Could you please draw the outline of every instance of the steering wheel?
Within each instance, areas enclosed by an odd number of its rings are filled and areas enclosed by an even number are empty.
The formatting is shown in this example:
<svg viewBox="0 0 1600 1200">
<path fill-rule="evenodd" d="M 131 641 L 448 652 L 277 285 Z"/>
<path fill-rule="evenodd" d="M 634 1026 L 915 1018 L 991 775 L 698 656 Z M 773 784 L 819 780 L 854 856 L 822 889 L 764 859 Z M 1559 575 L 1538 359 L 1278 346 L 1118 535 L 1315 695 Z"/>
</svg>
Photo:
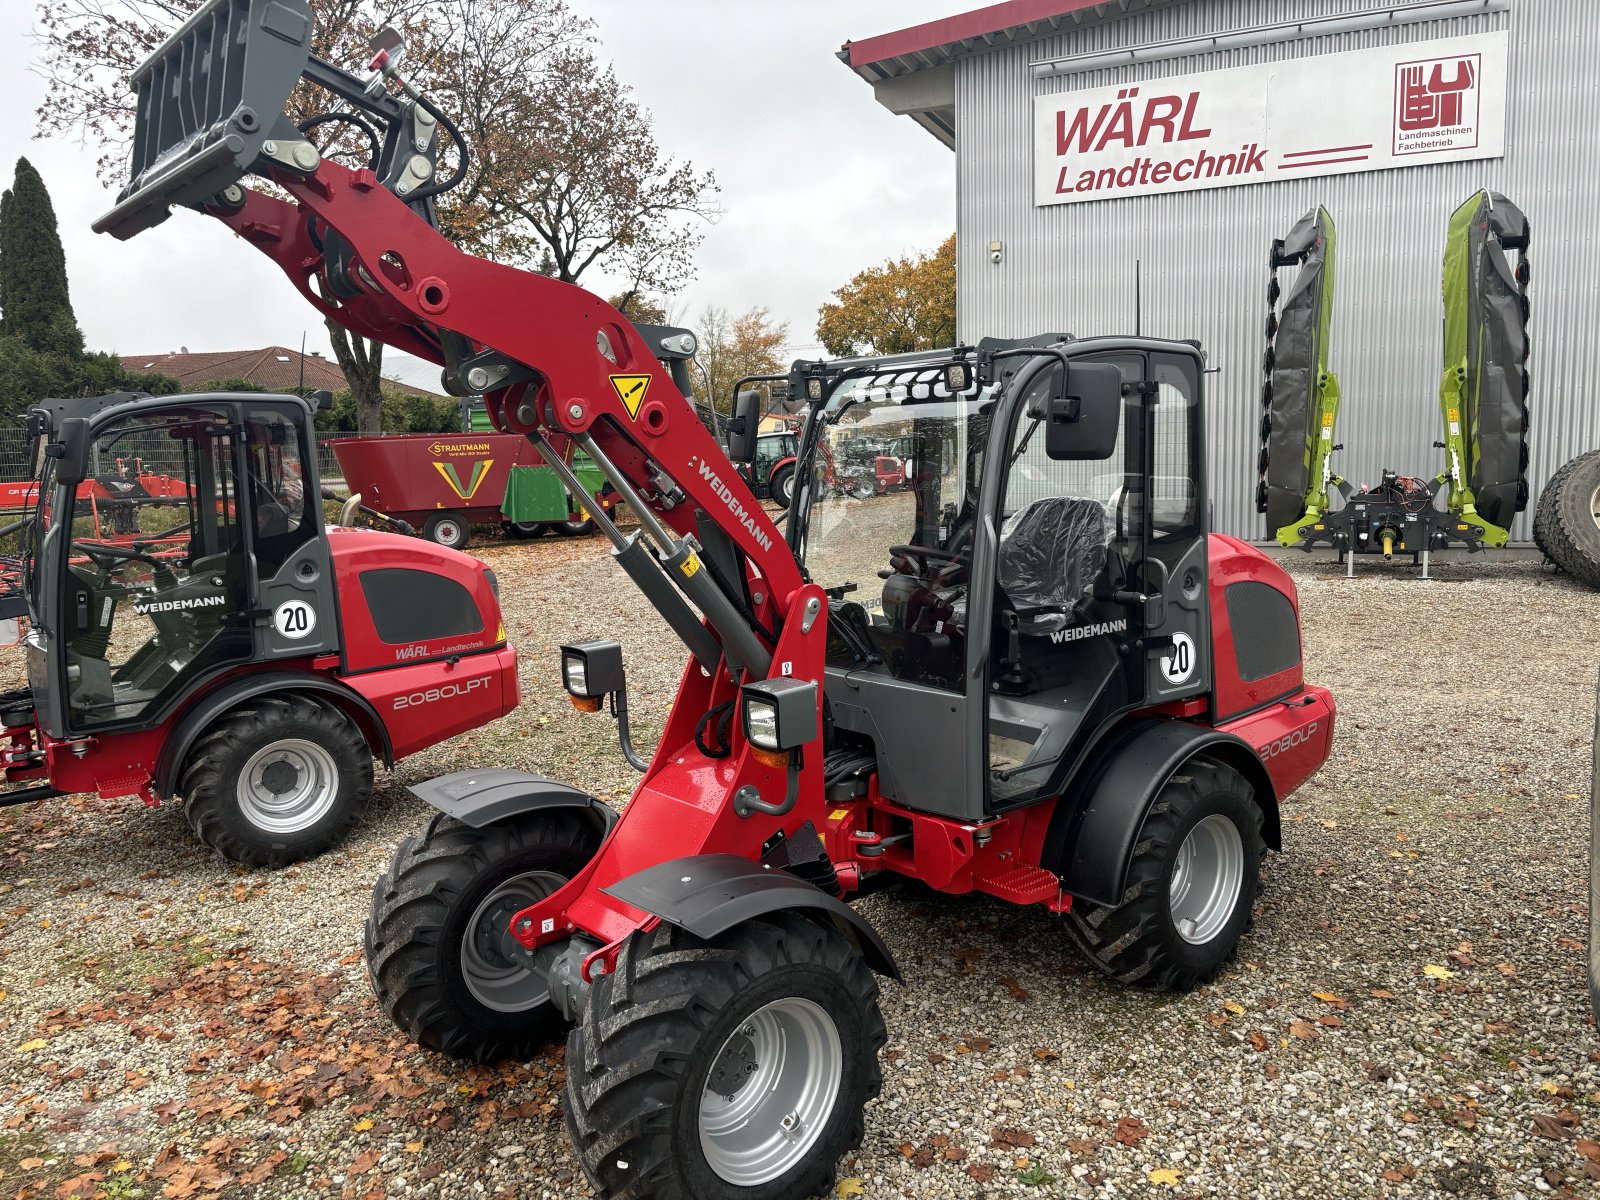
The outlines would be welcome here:
<svg viewBox="0 0 1600 1200">
<path fill-rule="evenodd" d="M 110 571 L 121 562 L 134 561 L 146 563 L 155 566 L 160 565 L 162 560 L 151 554 L 127 547 L 112 546 L 96 543 L 73 541 L 72 548 L 80 551 L 103 570 Z"/>
</svg>

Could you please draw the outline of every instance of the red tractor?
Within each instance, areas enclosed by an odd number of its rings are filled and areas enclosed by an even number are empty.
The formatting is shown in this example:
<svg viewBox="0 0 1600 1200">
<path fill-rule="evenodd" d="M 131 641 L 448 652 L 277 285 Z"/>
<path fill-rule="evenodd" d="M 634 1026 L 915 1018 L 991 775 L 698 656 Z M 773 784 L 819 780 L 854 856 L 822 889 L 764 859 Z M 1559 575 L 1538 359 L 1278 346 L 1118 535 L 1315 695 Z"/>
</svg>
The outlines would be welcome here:
<svg viewBox="0 0 1600 1200">
<path fill-rule="evenodd" d="M 7 806 L 72 793 L 179 800 L 196 835 L 236 863 L 276 866 L 315 855 L 342 840 L 364 811 L 372 792 L 374 757 L 389 763 L 509 712 L 517 702 L 515 652 L 507 645 L 492 575 L 476 559 L 389 533 L 325 527 L 310 403 L 293 396 L 207 394 L 160 397 L 123 393 L 96 398 L 47 401 L 26 414 L 36 446 L 35 513 L 17 528 L 22 543 L 0 598 L 0 618 L 27 617 L 28 687 L 0 694 Z M 136 456 L 145 464 L 135 476 L 98 469 Z"/>
<path fill-rule="evenodd" d="M 734 468 L 754 456 L 759 407 L 741 399 L 725 451 L 687 400 L 692 334 L 635 325 L 581 289 L 464 254 L 437 232 L 431 201 L 461 174 L 466 149 L 449 120 L 396 73 L 397 46 L 386 38 L 364 81 L 312 56 L 306 0 L 210 0 L 136 76 L 140 116 L 130 186 L 97 228 L 129 237 L 184 203 L 217 217 L 275 260 L 318 309 L 349 328 L 442 363 L 448 381 L 475 367 L 494 374 L 485 399 L 496 426 L 525 436 L 576 495 L 561 443 L 574 440 L 641 521 L 632 535 L 595 511 L 619 566 L 661 612 L 689 653 L 679 693 L 649 762 L 632 750 L 620 648 L 600 640 L 562 647 L 565 686 L 580 709 L 610 709 L 642 781 L 620 815 L 578 786 L 495 767 L 452 774 L 414 788 L 439 814 L 401 848 L 375 890 L 366 939 L 369 973 L 382 1006 L 419 1044 L 468 1060 L 526 1056 L 567 1035 L 565 1115 L 575 1149 L 598 1195 L 636 1200 L 795 1200 L 825 1189 L 880 1086 L 878 976 L 899 977 L 891 951 L 849 900 L 898 881 L 1045 908 L 1098 968 L 1127 983 L 1183 990 L 1215 977 L 1250 924 L 1264 853 L 1281 845 L 1280 803 L 1326 760 L 1336 711 L 1330 694 L 1303 681 L 1296 593 L 1284 571 L 1243 543 L 1207 533 L 1202 356 L 1192 344 L 1143 338 L 1043 337 L 885 359 L 795 363 L 789 385 L 809 406 L 786 533 L 773 523 Z M 374 125 L 384 150 L 366 166 L 331 162 L 279 111 L 300 78 L 332 91 Z M 904 442 L 915 469 L 910 490 L 844 494 L 824 482 L 825 459 L 849 459 L 854 438 Z M 438 179 L 436 130 L 454 141 L 455 170 Z M 250 174 L 270 180 L 282 196 L 240 187 Z"/>
</svg>

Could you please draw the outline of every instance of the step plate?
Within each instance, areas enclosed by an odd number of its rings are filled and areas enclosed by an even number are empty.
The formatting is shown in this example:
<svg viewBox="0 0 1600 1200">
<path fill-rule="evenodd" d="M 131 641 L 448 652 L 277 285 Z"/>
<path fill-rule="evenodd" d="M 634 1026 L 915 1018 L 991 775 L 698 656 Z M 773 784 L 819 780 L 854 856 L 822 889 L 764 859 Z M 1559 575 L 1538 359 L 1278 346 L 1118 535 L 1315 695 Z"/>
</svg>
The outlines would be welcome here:
<svg viewBox="0 0 1600 1200">
<path fill-rule="evenodd" d="M 1009 902 L 1024 905 L 1040 903 L 1056 899 L 1061 889 L 1061 883 L 1056 875 L 1042 868 L 1021 866 L 997 875 L 977 878 L 976 883 L 979 890 Z"/>
</svg>

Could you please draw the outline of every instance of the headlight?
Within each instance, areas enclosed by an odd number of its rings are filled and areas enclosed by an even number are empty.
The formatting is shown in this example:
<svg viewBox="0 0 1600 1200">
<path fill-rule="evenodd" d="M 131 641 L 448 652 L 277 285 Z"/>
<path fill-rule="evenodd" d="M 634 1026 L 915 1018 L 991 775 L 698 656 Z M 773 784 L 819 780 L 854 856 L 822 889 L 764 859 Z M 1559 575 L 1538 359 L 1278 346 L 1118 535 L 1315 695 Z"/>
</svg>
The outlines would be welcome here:
<svg viewBox="0 0 1600 1200">
<path fill-rule="evenodd" d="M 562 666 L 566 690 L 573 696 L 584 697 L 588 696 L 586 663 L 582 657 L 574 654 L 563 654 Z"/>
<path fill-rule="evenodd" d="M 744 717 L 746 737 L 751 744 L 763 750 L 780 751 L 777 708 L 773 701 L 748 695 L 745 702 Z"/>
<path fill-rule="evenodd" d="M 789 678 L 779 678 L 745 683 L 741 690 L 742 723 L 746 740 L 756 753 L 785 754 L 815 740 L 819 734 L 817 687 L 816 683 Z"/>
<path fill-rule="evenodd" d="M 625 686 L 625 676 L 620 645 L 614 642 L 594 641 L 560 646 L 563 684 L 576 705 L 584 711 L 598 711 L 602 700 L 608 695 L 622 691 Z"/>
</svg>

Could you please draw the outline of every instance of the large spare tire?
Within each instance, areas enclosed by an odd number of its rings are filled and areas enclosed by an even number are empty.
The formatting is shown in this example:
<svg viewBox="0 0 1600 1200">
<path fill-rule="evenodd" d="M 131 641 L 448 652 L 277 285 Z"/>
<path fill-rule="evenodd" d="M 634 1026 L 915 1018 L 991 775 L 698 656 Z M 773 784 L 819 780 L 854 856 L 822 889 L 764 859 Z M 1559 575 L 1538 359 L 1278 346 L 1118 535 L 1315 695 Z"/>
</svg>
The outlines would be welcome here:
<svg viewBox="0 0 1600 1200">
<path fill-rule="evenodd" d="M 1600 589 L 1600 451 L 1592 451 L 1564 464 L 1546 487 L 1537 510 L 1534 531 L 1536 543 L 1547 557 L 1574 579 L 1592 588 Z"/>
</svg>

